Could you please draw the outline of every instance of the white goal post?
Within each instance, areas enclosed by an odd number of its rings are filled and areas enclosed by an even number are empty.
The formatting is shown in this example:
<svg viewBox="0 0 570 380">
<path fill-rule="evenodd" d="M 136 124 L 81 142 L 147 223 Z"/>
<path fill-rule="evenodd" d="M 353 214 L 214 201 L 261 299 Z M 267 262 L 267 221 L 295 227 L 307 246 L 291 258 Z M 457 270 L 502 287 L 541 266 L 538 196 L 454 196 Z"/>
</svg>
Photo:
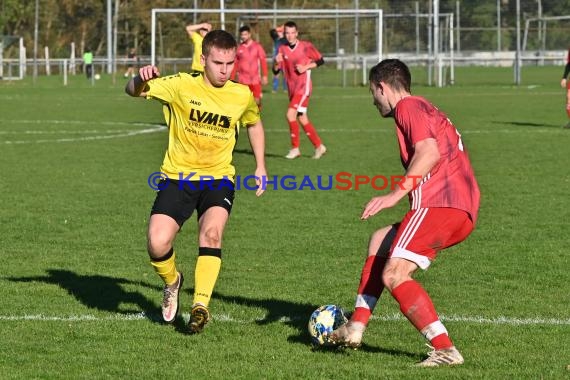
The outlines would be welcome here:
<svg viewBox="0 0 570 380">
<path fill-rule="evenodd" d="M 528 37 L 530 29 L 531 23 L 537 23 L 537 29 L 538 35 L 539 45 L 537 50 L 544 52 L 546 48 L 547 26 L 549 21 L 563 21 L 570 20 L 570 15 L 565 15 L 561 16 L 550 16 L 530 18 L 526 18 L 525 25 L 522 46 L 522 52 L 527 51 L 528 41 Z M 566 50 L 563 46 L 562 50 Z"/>
<path fill-rule="evenodd" d="M 0 80 L 14 80 L 18 79 L 20 80 L 24 78 L 26 67 L 26 51 L 23 37 L 16 36 L 0 35 Z M 5 49 L 9 48 L 12 44 L 14 44 L 18 43 L 17 58 L 5 56 Z M 7 70 L 5 70 L 5 65 L 7 66 Z"/>
<path fill-rule="evenodd" d="M 363 15 L 376 18 L 376 53 L 379 62 L 383 56 L 382 36 L 383 30 L 383 9 L 199 9 L 177 8 L 153 8 L 151 12 L 151 64 L 156 65 L 157 25 L 157 16 L 162 13 L 219 14 L 221 27 L 225 30 L 225 14 L 250 15 L 270 15 L 276 17 L 282 18 L 287 16 L 294 20 L 296 15 L 333 18 L 340 15 L 351 15 L 357 18 L 358 16 Z M 358 33 L 355 33 L 355 39 L 358 39 Z M 184 30 L 182 25 L 181 30 Z"/>
</svg>

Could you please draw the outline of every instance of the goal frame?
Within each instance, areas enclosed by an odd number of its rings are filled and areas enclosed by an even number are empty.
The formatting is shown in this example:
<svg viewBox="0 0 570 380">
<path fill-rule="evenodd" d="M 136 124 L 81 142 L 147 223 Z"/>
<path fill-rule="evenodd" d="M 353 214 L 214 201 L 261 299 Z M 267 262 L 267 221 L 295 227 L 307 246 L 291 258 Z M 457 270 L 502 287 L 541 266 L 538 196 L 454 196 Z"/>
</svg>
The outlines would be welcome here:
<svg viewBox="0 0 570 380">
<path fill-rule="evenodd" d="M 330 18 L 341 14 L 358 15 L 372 15 L 376 17 L 377 21 L 377 49 L 378 61 L 381 61 L 383 56 L 383 48 L 382 44 L 383 36 L 383 9 L 200 9 L 178 8 L 153 8 L 151 11 L 151 64 L 156 65 L 156 33 L 157 15 L 161 13 L 219 13 L 220 17 L 221 29 L 225 29 L 225 14 L 250 14 L 271 15 L 275 16 L 280 15 L 314 15 L 312 16 L 325 15 Z"/>
</svg>

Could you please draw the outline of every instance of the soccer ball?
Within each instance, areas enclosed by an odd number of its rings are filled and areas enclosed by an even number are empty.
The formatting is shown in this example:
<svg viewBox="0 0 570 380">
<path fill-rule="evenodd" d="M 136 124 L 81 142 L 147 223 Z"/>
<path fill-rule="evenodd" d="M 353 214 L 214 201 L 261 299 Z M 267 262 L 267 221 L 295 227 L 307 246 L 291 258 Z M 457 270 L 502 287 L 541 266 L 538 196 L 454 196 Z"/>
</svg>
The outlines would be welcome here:
<svg viewBox="0 0 570 380">
<path fill-rule="evenodd" d="M 100 74 L 95 74 L 94 77 L 95 81 L 96 80 L 102 79 L 101 78 Z"/>
<path fill-rule="evenodd" d="M 327 341 L 326 337 L 339 327 L 348 321 L 342 308 L 336 305 L 328 304 L 330 305 L 324 305 L 316 309 L 311 315 L 308 324 L 308 331 L 311 337 L 312 344 L 315 346 L 327 346 Z"/>
</svg>

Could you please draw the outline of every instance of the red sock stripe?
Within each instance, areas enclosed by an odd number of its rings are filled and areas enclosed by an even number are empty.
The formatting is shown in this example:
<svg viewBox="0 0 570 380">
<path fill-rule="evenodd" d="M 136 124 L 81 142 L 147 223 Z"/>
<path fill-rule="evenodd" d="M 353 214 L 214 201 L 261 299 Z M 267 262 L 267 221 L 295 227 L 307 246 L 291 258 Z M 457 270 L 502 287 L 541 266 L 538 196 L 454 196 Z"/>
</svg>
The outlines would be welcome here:
<svg viewBox="0 0 570 380">
<path fill-rule="evenodd" d="M 358 294 L 370 295 L 376 298 L 379 298 L 384 288 L 382 280 L 382 273 L 387 259 L 376 256 L 368 256 L 363 267 L 361 274 L 360 283 L 358 289 Z"/>
<path fill-rule="evenodd" d="M 311 124 L 310 122 L 304 125 L 303 124 L 303 128 L 308 137 L 315 148 L 316 148 L 321 145 L 321 140 L 317 132 L 312 123 Z"/>
<path fill-rule="evenodd" d="M 420 284 L 413 280 L 409 280 L 401 284 L 392 290 L 392 295 L 400 305 L 400 310 L 416 328 L 420 332 L 427 326 L 439 319 L 432 302 L 426 291 L 422 288 Z M 447 334 L 440 334 L 432 339 L 431 343 L 436 349 L 447 348 L 453 345 Z"/>
<path fill-rule="evenodd" d="M 291 140 L 291 144 L 293 148 L 298 148 L 300 144 L 299 131 L 301 130 L 297 121 L 289 121 L 290 136 Z"/>
<path fill-rule="evenodd" d="M 376 256 L 368 256 L 363 266 L 358 291 L 359 298 L 365 298 L 372 297 L 377 300 L 379 299 L 384 288 L 382 280 L 382 273 L 387 259 Z M 367 324 L 375 307 L 376 303 L 367 307 L 359 306 L 357 301 L 357 305 L 353 314 L 351 320 L 361 322 Z"/>
<path fill-rule="evenodd" d="M 400 309 L 402 312 L 419 331 L 431 323 L 437 321 L 438 317 L 432 302 L 426 291 L 415 281 L 411 280 L 403 283 L 398 286 L 392 291 L 392 295 L 400 305 Z"/>
</svg>

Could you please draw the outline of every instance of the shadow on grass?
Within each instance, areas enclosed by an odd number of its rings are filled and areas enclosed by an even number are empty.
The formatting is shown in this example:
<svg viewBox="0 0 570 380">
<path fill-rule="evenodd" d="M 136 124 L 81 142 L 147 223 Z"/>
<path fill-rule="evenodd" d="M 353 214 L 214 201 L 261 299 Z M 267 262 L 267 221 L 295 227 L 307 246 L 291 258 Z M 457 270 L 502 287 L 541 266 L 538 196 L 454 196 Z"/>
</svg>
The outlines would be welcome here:
<svg viewBox="0 0 570 380">
<path fill-rule="evenodd" d="M 311 341 L 307 326 L 309 318 L 312 312 L 321 305 L 317 305 L 310 303 L 300 303 L 281 300 L 275 298 L 263 299 L 254 299 L 237 296 L 226 296 L 219 294 L 215 294 L 214 297 L 225 302 L 237 304 L 249 307 L 264 308 L 267 312 L 265 317 L 256 321 L 257 325 L 266 325 L 277 322 L 282 323 L 297 330 L 297 333 L 288 337 L 288 342 L 292 343 L 301 344 L 309 346 Z M 390 355 L 406 356 L 413 358 L 417 358 L 419 354 L 410 352 L 371 346 L 364 343 L 358 350 L 370 353 L 380 353 Z M 341 348 L 324 348 L 315 350 L 317 352 L 325 352 L 333 354 L 347 354 L 352 350 Z"/>
<path fill-rule="evenodd" d="M 251 150 L 245 149 L 234 149 L 233 153 L 236 154 L 242 154 L 249 155 L 253 156 L 253 152 Z M 265 157 L 284 158 L 285 155 L 278 155 L 273 153 L 269 153 L 265 152 Z"/>
<path fill-rule="evenodd" d="M 494 121 L 493 124 L 508 125 L 521 127 L 542 128 L 561 128 L 563 124 L 563 121 L 559 124 L 550 124 L 538 123 L 528 122 L 508 121 Z"/>
<path fill-rule="evenodd" d="M 18 277 L 7 277 L 9 281 L 26 283 L 33 282 L 41 282 L 56 285 L 65 290 L 72 296 L 87 307 L 94 308 L 103 311 L 120 314 L 127 314 L 140 313 L 143 309 L 146 318 L 157 323 L 162 323 L 160 319 L 156 316 L 149 314 L 145 311 L 156 310 L 157 306 L 139 292 L 135 291 L 125 291 L 121 285 L 132 285 L 145 287 L 155 289 L 160 292 L 161 288 L 139 281 L 133 281 L 122 278 L 116 278 L 107 276 L 95 275 L 80 275 L 71 271 L 56 269 L 49 269 L 46 276 Z M 124 304 L 133 305 L 133 309 L 127 310 L 119 307 Z"/>
<path fill-rule="evenodd" d="M 139 314 L 143 309 L 145 318 L 155 323 L 164 324 L 159 313 L 155 313 L 159 308 L 156 304 L 137 291 L 125 291 L 121 285 L 132 285 L 156 290 L 157 294 L 162 293 L 162 287 L 143 282 L 98 275 L 80 275 L 69 270 L 49 269 L 45 276 L 18 277 L 6 277 L 10 281 L 23 283 L 40 282 L 59 286 L 84 305 L 88 307 L 111 313 L 122 314 Z M 248 298 L 239 296 L 227 296 L 215 292 L 213 298 L 229 303 L 250 307 L 260 308 L 266 310 L 266 315 L 261 319 L 255 321 L 256 325 L 264 326 L 274 323 L 282 323 L 296 330 L 296 333 L 287 338 L 287 342 L 309 346 L 311 341 L 307 328 L 308 319 L 311 314 L 319 305 L 308 303 L 287 301 L 275 298 L 261 299 Z M 404 356 L 417 357 L 417 354 L 403 351 L 386 349 L 363 344 L 358 351 Z M 187 334 L 187 328 L 180 312 L 173 324 L 175 329 L 182 334 Z M 317 352 L 324 352 L 338 354 L 347 354 L 351 350 L 343 349 L 318 349 Z M 133 309 L 127 310 L 120 307 L 125 304 L 133 305 Z M 193 289 L 185 289 L 184 293 L 193 293 Z"/>
</svg>

